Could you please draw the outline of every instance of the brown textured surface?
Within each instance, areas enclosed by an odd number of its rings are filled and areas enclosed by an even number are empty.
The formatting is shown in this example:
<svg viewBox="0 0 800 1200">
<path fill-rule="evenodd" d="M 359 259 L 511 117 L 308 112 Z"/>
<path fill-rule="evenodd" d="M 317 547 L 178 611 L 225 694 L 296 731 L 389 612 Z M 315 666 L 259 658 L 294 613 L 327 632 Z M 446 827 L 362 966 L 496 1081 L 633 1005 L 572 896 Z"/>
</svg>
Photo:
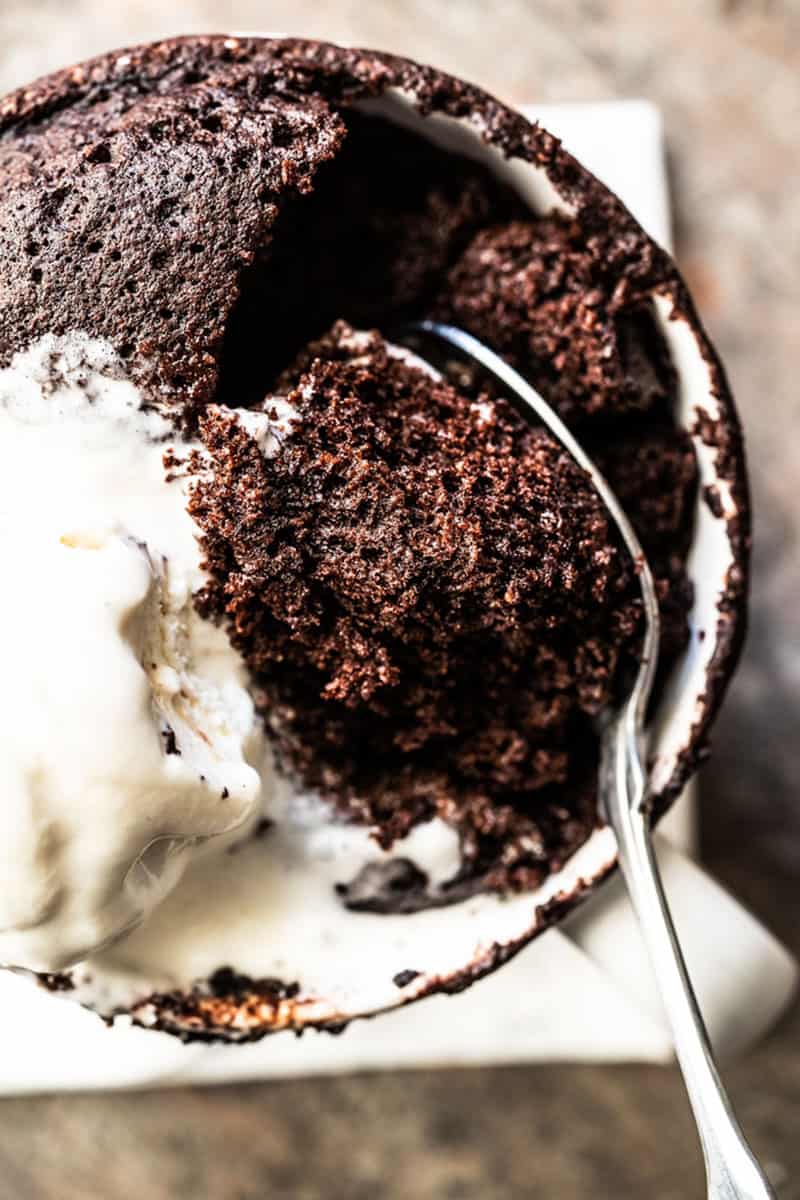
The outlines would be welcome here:
<svg viewBox="0 0 800 1200">
<path fill-rule="evenodd" d="M 386 849 L 419 821 L 437 814 L 460 831 L 465 875 L 497 888 L 536 886 L 588 837 L 594 825 L 595 738 L 591 719 L 613 699 L 623 664 L 635 657 L 640 607 L 632 565 L 617 544 L 604 507 L 584 476 L 543 429 L 530 427 L 501 399 L 480 416 L 470 395 L 389 354 L 380 336 L 355 340 L 351 327 L 340 322 L 286 374 L 283 385 L 299 422 L 276 458 L 265 460 L 251 436 L 221 407 L 201 421 L 201 433 L 215 465 L 210 479 L 202 457 L 190 507 L 201 528 L 211 582 L 204 592 L 202 610 L 229 618 L 232 639 L 252 671 L 260 704 L 285 765 L 355 818 L 375 826 Z"/>
<path fill-rule="evenodd" d="M 269 7 L 270 25 L 396 47 L 472 77 L 517 102 L 646 94 L 663 105 L 673 160 L 679 257 L 730 368 L 748 430 L 755 487 L 757 528 L 754 626 L 744 664 L 715 734 L 715 756 L 705 774 L 705 852 L 710 865 L 799 950 L 800 762 L 796 752 L 800 626 L 796 482 L 800 456 L 786 426 L 800 420 L 795 327 L 800 306 L 798 247 L 800 10 L 795 3 L 680 1 L 655 12 L 649 0 L 570 4 L 510 0 L 489 17 L 477 0 L 329 6 L 278 0 Z M 1 1102 L 0 1111 L 0 1196 L 5 1200 L 126 1200 L 131 1194 L 166 1200 L 189 1193 L 201 1200 L 260 1200 L 263 1195 L 311 1200 L 362 1200 L 375 1196 L 447 1200 L 613 1196 L 681 1200 L 702 1194 L 700 1160 L 677 1073 L 656 1068 L 536 1067 L 276 1084 L 219 1091 Z M 124 8 L 87 0 L 69 5 L 9 0 L 0 11 L 0 70 L 5 88 L 90 51 L 167 32 L 177 20 L 145 0 Z M 773 1170 L 781 1200 L 800 1198 L 800 1153 L 796 1133 L 800 1086 L 800 1025 L 795 1014 L 764 1047 L 725 1072 L 744 1123 Z M 266 20 L 262 0 L 240 0 L 221 9 L 216 0 L 193 0 L 182 8 L 183 26 L 199 29 L 222 23 L 255 29 Z"/>
<path fill-rule="evenodd" d="M 566 421 L 647 411 L 668 398 L 670 388 L 658 361 L 663 355 L 649 310 L 637 307 L 637 280 L 635 270 L 628 274 L 631 246 L 612 229 L 554 214 L 540 221 L 521 220 L 480 230 L 449 272 L 435 316 L 466 329 L 487 342 L 521 370 L 532 372 L 539 389 Z"/>
<path fill-rule="evenodd" d="M 91 71 L 77 70 L 51 90 L 46 84 L 32 101 L 24 96 L 0 104 L 0 163 L 7 200 L 0 213 L 0 357 L 5 363 L 24 340 L 49 331 L 64 333 L 78 325 L 110 340 L 153 399 L 205 401 L 216 384 L 216 361 L 239 276 L 265 242 L 286 195 L 307 190 L 319 162 L 332 154 L 342 136 L 341 122 L 319 101 L 255 96 L 207 68 L 203 81 L 193 56 L 164 56 L 148 59 L 139 72 L 104 64 Z"/>
</svg>

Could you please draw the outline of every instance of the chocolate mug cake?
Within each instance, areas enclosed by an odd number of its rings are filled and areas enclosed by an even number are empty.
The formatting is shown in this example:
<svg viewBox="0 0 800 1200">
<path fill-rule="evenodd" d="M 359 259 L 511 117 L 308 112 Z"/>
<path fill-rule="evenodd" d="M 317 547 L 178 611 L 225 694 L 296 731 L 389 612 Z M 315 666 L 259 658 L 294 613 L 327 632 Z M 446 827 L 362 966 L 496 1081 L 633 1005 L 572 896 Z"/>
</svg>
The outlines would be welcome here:
<svg viewBox="0 0 800 1200">
<path fill-rule="evenodd" d="M 499 391 L 460 368 L 439 376 L 392 340 L 402 323 L 430 315 L 465 328 L 508 358 L 575 429 L 626 507 L 657 578 L 663 626 L 657 711 L 679 713 L 653 754 L 654 788 L 663 809 L 695 767 L 742 641 L 748 548 L 747 496 L 738 423 L 723 373 L 674 265 L 615 198 L 546 132 L 470 85 L 397 57 L 301 40 L 216 37 L 180 38 L 107 55 L 48 77 L 0 101 L 0 434 L 6 509 L 22 515 L 0 527 L 10 577 L 6 598 L 15 684 L 23 698 L 8 726 L 11 877 L 0 907 L 0 961 L 42 973 L 100 1010 L 188 1036 L 250 1038 L 281 1027 L 324 1026 L 468 981 L 501 962 L 574 903 L 614 864 L 596 799 L 597 716 L 618 697 L 636 661 L 642 625 L 635 571 L 589 481 L 545 431 L 525 423 Z M 390 993 L 352 981 L 381 939 L 397 939 Z M 456 924 L 471 923 L 480 953 L 441 954 Z M 698 573 L 700 540 L 716 546 L 713 578 Z M 28 734 L 35 707 L 54 737 Z M 505 904 L 509 929 L 487 938 Z M 80 704 L 64 685 L 83 671 Z"/>
</svg>

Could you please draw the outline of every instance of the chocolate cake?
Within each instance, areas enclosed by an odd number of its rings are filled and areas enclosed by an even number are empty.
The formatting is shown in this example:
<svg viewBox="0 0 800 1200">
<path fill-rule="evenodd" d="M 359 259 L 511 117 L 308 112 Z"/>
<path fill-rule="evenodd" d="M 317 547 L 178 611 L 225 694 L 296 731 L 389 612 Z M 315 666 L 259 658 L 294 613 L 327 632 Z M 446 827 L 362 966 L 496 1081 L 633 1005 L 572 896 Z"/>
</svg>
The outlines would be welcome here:
<svg viewBox="0 0 800 1200">
<path fill-rule="evenodd" d="M 260 703 L 287 766 L 357 819 L 369 821 L 386 847 L 421 820 L 439 814 L 462 830 L 466 867 L 498 885 L 532 883 L 584 839 L 592 825 L 595 759 L 591 720 L 613 699 L 621 649 L 633 650 L 640 609 L 632 566 L 615 542 L 604 507 L 584 475 L 542 429 L 528 427 L 502 399 L 469 398 L 391 351 L 377 334 L 359 337 L 341 323 L 282 377 L 286 400 L 297 412 L 296 431 L 273 458 L 263 457 L 254 438 L 220 407 L 200 422 L 202 437 L 213 458 L 194 490 L 192 513 L 203 530 L 211 581 L 199 601 L 212 613 L 224 615 L 259 688 Z"/>
<path fill-rule="evenodd" d="M 392 330 L 406 319 L 434 315 L 471 330 L 522 370 L 579 433 L 626 505 L 656 572 L 664 620 L 664 671 L 685 644 L 692 593 L 685 571 L 697 479 L 691 440 L 674 422 L 675 374 L 649 298 L 662 285 L 684 294 L 674 268 L 615 199 L 562 151 L 553 137 L 467 85 L 394 57 L 293 40 L 200 37 L 177 39 L 100 58 L 15 93 L 0 105 L 0 366 L 40 335 L 80 329 L 110 342 L 149 403 L 169 414 L 176 430 L 203 446 L 174 455 L 196 477 L 191 512 L 201 529 L 209 583 L 195 599 L 200 612 L 223 624 L 244 659 L 281 767 L 351 820 L 369 824 L 383 847 L 435 814 L 459 830 L 464 866 L 452 889 L 535 887 L 586 839 L 597 822 L 595 717 L 617 697 L 637 654 L 640 614 L 634 571 L 589 483 L 546 433 L 523 422 L 501 396 L 483 392 L 480 379 L 438 379 L 392 348 Z M 542 165 L 573 213 L 535 211 L 488 168 L 393 123 L 374 103 L 391 87 L 413 93 L 419 110 L 443 118 L 479 115 L 485 138 L 503 154 Z M 297 414 L 279 452 L 268 458 L 234 408 L 267 412 L 278 400 Z"/>
</svg>

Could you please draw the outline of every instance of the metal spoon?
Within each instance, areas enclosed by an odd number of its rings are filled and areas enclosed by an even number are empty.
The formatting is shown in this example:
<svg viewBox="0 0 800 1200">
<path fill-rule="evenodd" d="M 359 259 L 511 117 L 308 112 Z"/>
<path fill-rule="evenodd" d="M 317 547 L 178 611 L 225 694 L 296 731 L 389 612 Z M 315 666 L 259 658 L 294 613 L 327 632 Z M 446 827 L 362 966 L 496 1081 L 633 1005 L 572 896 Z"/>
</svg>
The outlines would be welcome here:
<svg viewBox="0 0 800 1200">
<path fill-rule="evenodd" d="M 427 349 L 442 363 L 458 359 L 478 364 L 504 386 L 504 393 L 529 420 L 533 413 L 587 474 L 614 521 L 636 566 L 645 613 L 645 631 L 639 670 L 630 692 L 620 707 L 602 719 L 599 799 L 617 842 L 620 868 L 651 960 L 701 1142 L 705 1162 L 708 1200 L 766 1200 L 776 1197 L 745 1139 L 718 1074 L 709 1040 L 670 913 L 651 839 L 651 808 L 645 762 L 644 720 L 657 665 L 660 630 L 659 611 L 653 576 L 633 527 L 605 479 L 549 404 L 518 372 L 473 336 L 453 326 L 427 321 L 410 324 L 392 337 L 428 362 Z"/>
</svg>

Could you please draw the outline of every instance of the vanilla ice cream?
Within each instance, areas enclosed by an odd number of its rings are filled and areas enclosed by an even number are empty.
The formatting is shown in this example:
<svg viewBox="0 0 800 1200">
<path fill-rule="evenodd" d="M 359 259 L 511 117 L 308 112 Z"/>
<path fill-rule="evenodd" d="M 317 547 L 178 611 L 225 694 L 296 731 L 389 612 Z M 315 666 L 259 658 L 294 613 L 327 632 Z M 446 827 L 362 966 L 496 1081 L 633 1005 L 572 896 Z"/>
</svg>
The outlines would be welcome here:
<svg viewBox="0 0 800 1200">
<path fill-rule="evenodd" d="M 5 570 L 0 596 L 0 637 L 6 686 L 0 699 L 3 748 L 0 827 L 0 963 L 52 971 L 76 962 L 138 924 L 176 884 L 188 862 L 210 840 L 245 828 L 260 815 L 270 768 L 237 656 L 220 630 L 196 615 L 191 596 L 203 581 L 195 527 L 186 510 L 186 487 L 179 468 L 166 469 L 162 459 L 174 436 L 164 416 L 142 409 L 139 395 L 107 346 L 78 334 L 60 338 L 47 336 L 0 372 L 0 550 Z M 263 451 L 275 450 L 265 418 L 252 414 Z"/>
</svg>

